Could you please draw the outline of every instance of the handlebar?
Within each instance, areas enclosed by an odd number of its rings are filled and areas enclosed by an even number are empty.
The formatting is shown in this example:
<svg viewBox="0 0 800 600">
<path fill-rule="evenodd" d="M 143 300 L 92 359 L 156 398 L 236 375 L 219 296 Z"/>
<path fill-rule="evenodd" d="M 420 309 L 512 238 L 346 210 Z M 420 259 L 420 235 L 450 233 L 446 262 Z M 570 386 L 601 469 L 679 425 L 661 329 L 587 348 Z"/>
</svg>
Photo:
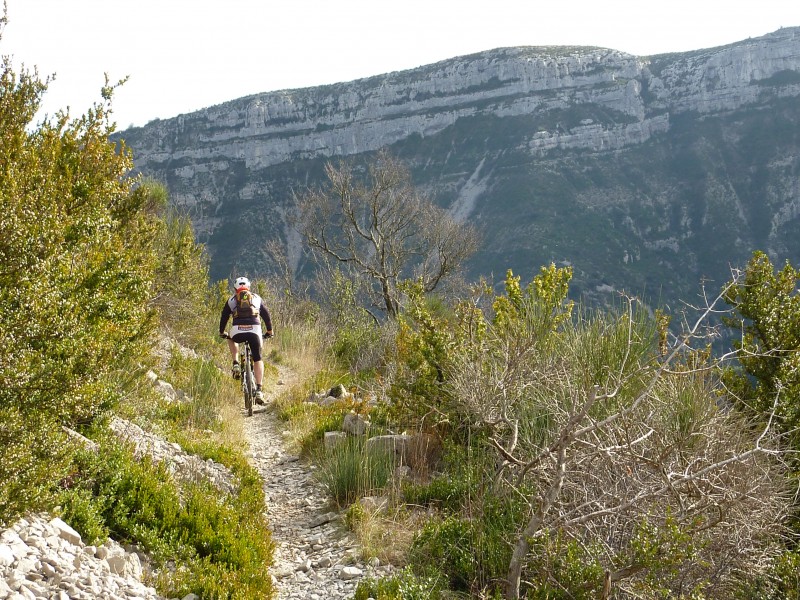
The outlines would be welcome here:
<svg viewBox="0 0 800 600">
<path fill-rule="evenodd" d="M 228 332 L 224 332 L 219 334 L 222 339 L 231 339 L 231 337 Z M 273 334 L 263 333 L 262 335 L 262 339 L 270 339 L 274 337 L 274 332 Z"/>
</svg>

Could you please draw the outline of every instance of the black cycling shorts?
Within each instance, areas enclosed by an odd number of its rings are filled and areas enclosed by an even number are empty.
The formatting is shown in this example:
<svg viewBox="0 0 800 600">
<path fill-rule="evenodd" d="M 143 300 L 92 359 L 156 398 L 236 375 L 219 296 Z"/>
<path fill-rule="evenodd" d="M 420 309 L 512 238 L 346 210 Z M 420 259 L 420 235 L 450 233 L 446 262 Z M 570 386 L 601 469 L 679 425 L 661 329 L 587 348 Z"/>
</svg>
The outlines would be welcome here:
<svg viewBox="0 0 800 600">
<path fill-rule="evenodd" d="M 253 331 L 251 332 L 240 332 L 232 336 L 232 340 L 237 343 L 247 343 L 250 347 L 252 358 L 255 363 L 262 359 L 261 354 L 261 335 L 258 333 Z"/>
</svg>

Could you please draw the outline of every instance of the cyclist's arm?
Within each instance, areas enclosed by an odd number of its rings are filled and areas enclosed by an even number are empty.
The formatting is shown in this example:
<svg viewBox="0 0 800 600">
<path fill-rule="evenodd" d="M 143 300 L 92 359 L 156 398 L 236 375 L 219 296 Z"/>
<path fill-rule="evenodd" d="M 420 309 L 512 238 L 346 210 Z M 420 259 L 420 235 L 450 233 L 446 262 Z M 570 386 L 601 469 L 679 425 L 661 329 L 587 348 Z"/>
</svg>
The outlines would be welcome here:
<svg viewBox="0 0 800 600">
<path fill-rule="evenodd" d="M 228 319 L 231 317 L 232 311 L 227 301 L 222 310 L 219 326 L 219 331 L 220 335 L 224 334 Z"/>
<path fill-rule="evenodd" d="M 259 311 L 266 333 L 270 335 L 273 333 L 273 328 L 269 311 L 262 301 Z"/>
</svg>

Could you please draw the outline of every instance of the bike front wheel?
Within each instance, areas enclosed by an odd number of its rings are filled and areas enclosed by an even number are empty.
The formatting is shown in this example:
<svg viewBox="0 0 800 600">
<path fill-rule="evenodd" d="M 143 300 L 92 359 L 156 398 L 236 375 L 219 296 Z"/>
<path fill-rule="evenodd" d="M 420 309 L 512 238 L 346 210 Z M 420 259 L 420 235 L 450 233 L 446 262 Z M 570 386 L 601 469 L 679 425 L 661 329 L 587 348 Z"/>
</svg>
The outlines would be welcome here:
<svg viewBox="0 0 800 600">
<path fill-rule="evenodd" d="M 256 391 L 256 386 L 251 361 L 246 359 L 242 375 L 242 386 L 245 406 L 248 416 L 252 416 L 253 412 L 253 402 Z"/>
</svg>

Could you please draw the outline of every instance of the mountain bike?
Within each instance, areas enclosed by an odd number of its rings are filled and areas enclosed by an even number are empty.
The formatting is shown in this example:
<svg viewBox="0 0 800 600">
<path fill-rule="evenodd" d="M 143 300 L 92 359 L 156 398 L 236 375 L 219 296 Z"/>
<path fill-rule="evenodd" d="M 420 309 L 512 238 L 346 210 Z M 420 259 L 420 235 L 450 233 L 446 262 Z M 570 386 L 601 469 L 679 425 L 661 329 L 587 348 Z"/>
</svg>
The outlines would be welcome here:
<svg viewBox="0 0 800 600">
<path fill-rule="evenodd" d="M 256 384 L 250 347 L 248 343 L 241 343 L 239 348 L 241 371 L 241 382 L 245 408 L 249 417 L 253 415 L 253 404 L 255 400 L 257 387 Z"/>
<path fill-rule="evenodd" d="M 255 379 L 252 357 L 250 347 L 248 343 L 239 343 L 239 363 L 241 371 L 239 378 L 241 382 L 241 386 L 244 400 L 244 405 L 248 416 L 253 416 L 253 406 L 256 396 L 257 387 Z M 225 333 L 224 338 L 230 339 L 229 335 Z"/>
</svg>

